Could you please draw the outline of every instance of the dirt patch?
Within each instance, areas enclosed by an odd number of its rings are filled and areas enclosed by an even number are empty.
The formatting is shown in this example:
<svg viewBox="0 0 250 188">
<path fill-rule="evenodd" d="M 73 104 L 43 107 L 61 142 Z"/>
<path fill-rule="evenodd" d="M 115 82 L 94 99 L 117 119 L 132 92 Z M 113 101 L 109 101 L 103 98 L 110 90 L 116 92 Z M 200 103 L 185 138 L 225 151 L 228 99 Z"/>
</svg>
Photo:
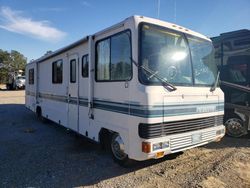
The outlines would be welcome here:
<svg viewBox="0 0 250 188">
<path fill-rule="evenodd" d="M 245 163 L 241 162 L 237 162 L 234 164 L 236 168 L 236 172 L 243 181 L 244 182 L 246 183 L 246 186 L 250 187 L 250 162 L 248 161 L 246 162 L 245 160 Z M 249 155 L 247 159 L 248 159 L 249 161 L 250 157 Z"/>
<path fill-rule="evenodd" d="M 213 187 L 214 188 L 222 188 L 226 187 L 226 184 L 220 180 L 212 176 L 210 176 L 208 177 L 200 183 L 200 186 L 204 188 L 209 188 Z"/>
<path fill-rule="evenodd" d="M 134 167 L 126 169 L 121 167 L 112 161 L 112 157 L 107 153 L 101 150 L 99 146 L 75 135 L 75 134 L 56 124 L 52 123 L 43 124 L 37 120 L 34 114 L 24 107 L 24 91 L 0 91 L 0 187 L 104 187 L 115 187 L 120 188 L 137 187 L 141 188 L 162 187 L 180 188 L 201 187 L 207 188 L 211 187 L 220 188 L 250 187 L 250 135 L 237 139 L 226 137 L 219 143 L 213 143 L 206 146 L 192 149 L 179 154 L 167 156 L 159 160 L 151 160 L 137 163 Z"/>
</svg>

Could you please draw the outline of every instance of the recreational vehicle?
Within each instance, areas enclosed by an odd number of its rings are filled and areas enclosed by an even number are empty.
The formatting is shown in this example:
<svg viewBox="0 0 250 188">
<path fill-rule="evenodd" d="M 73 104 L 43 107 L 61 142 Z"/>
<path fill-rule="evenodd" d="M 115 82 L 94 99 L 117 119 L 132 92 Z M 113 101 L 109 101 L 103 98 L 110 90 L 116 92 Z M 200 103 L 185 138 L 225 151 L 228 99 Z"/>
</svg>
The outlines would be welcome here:
<svg viewBox="0 0 250 188">
<path fill-rule="evenodd" d="M 217 85 L 218 81 L 217 67 L 214 63 L 213 46 L 210 39 L 198 33 L 177 25 L 155 19 L 139 16 L 132 16 L 117 24 L 92 35 L 86 37 L 72 44 L 40 58 L 26 65 L 26 73 L 28 80 L 26 86 L 26 106 L 40 117 L 49 119 L 90 139 L 110 148 L 115 161 L 121 164 L 127 164 L 131 159 L 140 161 L 152 158 L 160 158 L 168 154 L 178 152 L 219 140 L 225 135 L 225 129 L 223 124 L 224 104 L 224 94 Z"/>
<path fill-rule="evenodd" d="M 215 50 L 215 61 L 220 71 L 220 85 L 225 94 L 225 111 L 224 122 L 226 129 L 226 133 L 231 136 L 235 137 L 239 137 L 248 134 L 248 131 L 250 131 L 250 105 L 249 107 L 250 99 L 250 30 L 244 29 L 242 30 L 234 31 L 220 34 L 219 36 L 211 38 L 213 42 Z"/>
<path fill-rule="evenodd" d="M 6 85 L 7 90 L 18 89 L 25 89 L 25 79 L 24 72 L 23 70 L 19 70 L 17 71 L 9 72 L 8 75 L 8 77 Z"/>
</svg>

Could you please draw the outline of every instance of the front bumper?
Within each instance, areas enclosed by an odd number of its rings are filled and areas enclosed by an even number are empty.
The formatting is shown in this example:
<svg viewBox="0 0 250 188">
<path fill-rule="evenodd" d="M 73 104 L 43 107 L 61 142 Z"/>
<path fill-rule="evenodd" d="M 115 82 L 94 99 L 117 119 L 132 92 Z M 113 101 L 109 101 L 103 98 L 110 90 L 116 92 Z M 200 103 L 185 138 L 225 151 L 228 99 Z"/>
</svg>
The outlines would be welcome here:
<svg viewBox="0 0 250 188">
<path fill-rule="evenodd" d="M 21 88 L 25 88 L 25 84 L 20 83 L 16 85 L 18 86 L 16 87 Z"/>
<path fill-rule="evenodd" d="M 201 130 L 184 133 L 173 135 L 158 138 L 148 139 L 143 140 L 142 142 L 145 142 L 150 143 L 151 147 L 150 152 L 148 153 L 141 152 L 141 155 L 135 160 L 145 160 L 149 159 L 154 158 L 156 159 L 164 156 L 165 155 L 182 151 L 207 144 L 211 142 L 216 142 L 220 140 L 225 134 L 225 129 L 224 125 L 219 125 L 221 126 L 217 126 Z M 169 147 L 163 149 L 153 150 L 153 145 L 158 143 L 161 142 L 169 142 Z M 161 153 L 161 155 L 158 154 Z"/>
</svg>

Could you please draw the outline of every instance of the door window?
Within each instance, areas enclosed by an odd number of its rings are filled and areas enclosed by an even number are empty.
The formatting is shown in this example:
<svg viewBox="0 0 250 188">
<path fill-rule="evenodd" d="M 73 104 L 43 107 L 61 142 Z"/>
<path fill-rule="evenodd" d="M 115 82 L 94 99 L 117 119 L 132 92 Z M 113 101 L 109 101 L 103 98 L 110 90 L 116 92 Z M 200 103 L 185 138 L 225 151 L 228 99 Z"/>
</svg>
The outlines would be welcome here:
<svg viewBox="0 0 250 188">
<path fill-rule="evenodd" d="M 70 81 L 71 83 L 75 83 L 76 81 L 76 59 L 72 59 L 70 62 Z"/>
</svg>

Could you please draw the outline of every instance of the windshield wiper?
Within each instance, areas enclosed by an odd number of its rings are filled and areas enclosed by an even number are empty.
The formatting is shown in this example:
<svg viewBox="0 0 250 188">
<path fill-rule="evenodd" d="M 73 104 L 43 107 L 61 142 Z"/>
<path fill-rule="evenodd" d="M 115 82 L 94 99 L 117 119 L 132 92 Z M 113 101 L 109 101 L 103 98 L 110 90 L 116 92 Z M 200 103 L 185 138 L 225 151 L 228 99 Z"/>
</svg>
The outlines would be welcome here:
<svg viewBox="0 0 250 188">
<path fill-rule="evenodd" d="M 170 83 L 165 79 L 158 75 L 158 71 L 154 71 L 141 65 L 140 67 L 131 57 L 132 62 L 138 67 L 143 69 L 144 70 L 151 75 L 150 76 L 149 78 L 152 78 L 153 77 L 159 80 L 160 81 L 161 81 L 163 87 L 167 89 L 167 90 L 171 92 L 177 90 L 177 88 L 173 85 Z"/>
<path fill-rule="evenodd" d="M 210 92 L 216 91 L 215 90 L 218 84 L 219 80 L 220 71 L 219 70 L 216 78 L 216 79 L 214 83 L 210 89 Z"/>
</svg>

